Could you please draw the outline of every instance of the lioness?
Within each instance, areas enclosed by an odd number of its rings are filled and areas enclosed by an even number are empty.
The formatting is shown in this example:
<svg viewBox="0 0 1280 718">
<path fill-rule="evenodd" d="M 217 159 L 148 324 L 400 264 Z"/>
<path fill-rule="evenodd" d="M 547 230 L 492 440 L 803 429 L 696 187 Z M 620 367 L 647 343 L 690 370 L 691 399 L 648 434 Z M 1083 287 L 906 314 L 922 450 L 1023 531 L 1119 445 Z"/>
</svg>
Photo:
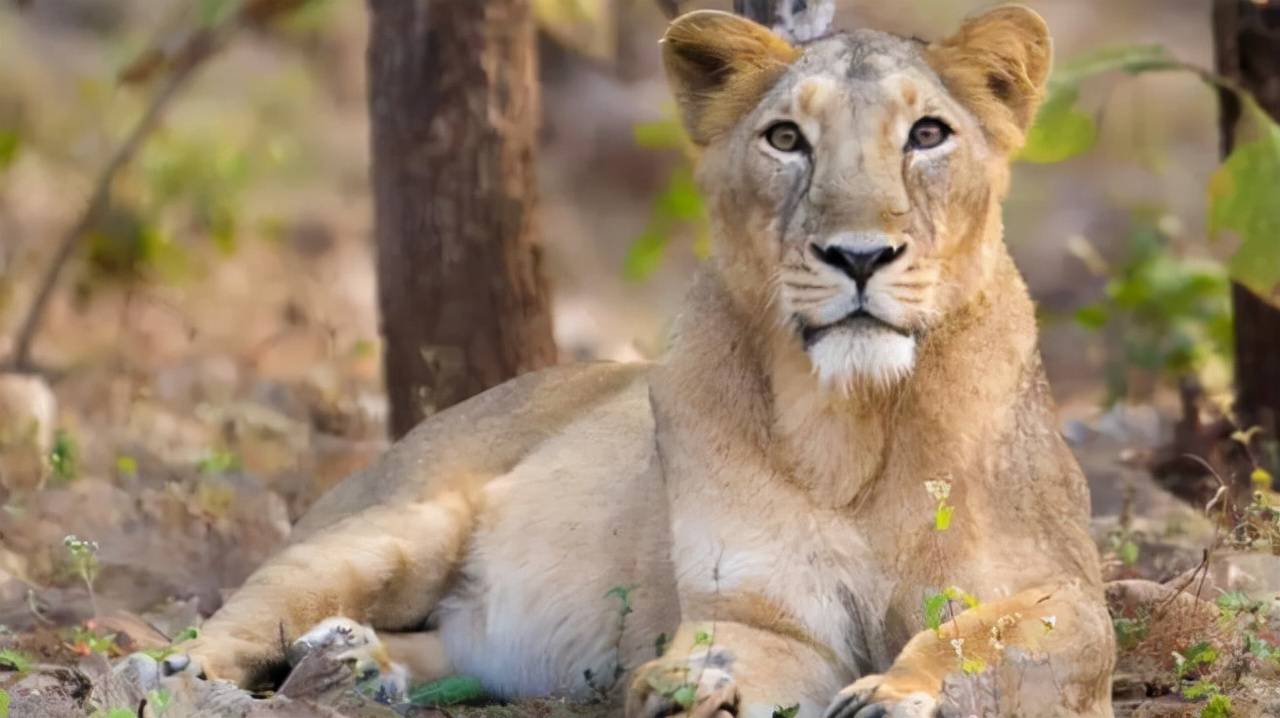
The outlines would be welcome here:
<svg viewBox="0 0 1280 718">
<path fill-rule="evenodd" d="M 1009 181 L 1009 163 L 1035 113 L 1050 64 L 1050 39 L 1041 17 L 1022 7 L 1003 7 L 969 20 L 951 37 L 932 44 L 864 29 L 794 46 L 759 25 L 728 13 L 697 11 L 672 22 L 661 48 L 688 135 L 700 149 L 698 176 L 714 226 L 715 250 L 698 275 L 665 360 L 653 365 L 593 364 L 561 367 L 521 377 L 429 419 L 396 445 L 378 465 L 351 478 L 316 504 L 296 529 L 291 545 L 251 576 L 171 668 L 198 667 L 209 675 L 244 682 L 284 659 L 284 645 L 329 616 L 320 633 L 366 624 L 382 633 L 388 654 L 423 680 L 454 673 L 476 676 L 496 695 L 590 697 L 619 685 L 628 718 L 762 716 L 797 705 L 800 717 L 931 716 L 947 674 L 1011 665 L 1005 646 L 1050 662 L 1055 698 L 1029 706 L 1015 693 L 1002 697 L 1006 711 L 1025 716 L 1110 715 L 1111 626 L 1102 599 L 1097 556 L 1087 532 L 1087 484 L 1059 434 L 1038 353 L 1033 305 L 1002 240 L 1001 205 Z M 941 626 L 926 627 L 926 598 L 953 585 L 979 599 L 952 603 Z"/>
</svg>

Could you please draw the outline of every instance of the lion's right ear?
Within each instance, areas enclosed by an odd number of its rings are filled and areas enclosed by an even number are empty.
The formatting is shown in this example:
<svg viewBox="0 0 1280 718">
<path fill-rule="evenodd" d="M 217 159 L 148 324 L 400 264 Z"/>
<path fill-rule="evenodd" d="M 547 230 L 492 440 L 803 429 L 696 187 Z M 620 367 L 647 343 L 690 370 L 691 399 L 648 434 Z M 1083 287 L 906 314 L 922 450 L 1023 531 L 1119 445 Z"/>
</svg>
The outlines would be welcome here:
<svg viewBox="0 0 1280 718">
<path fill-rule="evenodd" d="M 673 21 L 662 40 L 664 65 L 687 132 L 695 144 L 704 146 L 731 128 L 739 118 L 753 107 L 793 61 L 800 55 L 800 51 L 763 26 L 739 16 L 720 11 L 696 11 L 684 15 Z"/>
</svg>

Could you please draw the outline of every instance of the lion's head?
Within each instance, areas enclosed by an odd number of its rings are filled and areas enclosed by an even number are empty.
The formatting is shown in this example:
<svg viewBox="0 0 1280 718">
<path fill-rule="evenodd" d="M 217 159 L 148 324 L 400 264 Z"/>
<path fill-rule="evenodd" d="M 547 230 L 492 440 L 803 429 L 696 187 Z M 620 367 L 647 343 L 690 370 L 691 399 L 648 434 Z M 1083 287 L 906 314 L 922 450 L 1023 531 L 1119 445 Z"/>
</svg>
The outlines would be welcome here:
<svg viewBox="0 0 1280 718">
<path fill-rule="evenodd" d="M 786 340 L 803 349 L 823 385 L 889 384 L 911 373 L 921 338 L 982 287 L 1003 250 L 999 208 L 1008 182 L 1008 162 L 1033 118 L 1050 65 L 1050 41 L 1044 21 L 1030 9 L 1005 6 L 967 21 L 953 37 L 932 44 L 864 29 L 793 46 L 764 27 L 732 14 L 702 10 L 675 20 L 664 38 L 664 62 L 689 136 L 700 149 L 699 178 L 718 238 L 715 260 L 729 288 L 750 306 L 770 306 Z"/>
</svg>

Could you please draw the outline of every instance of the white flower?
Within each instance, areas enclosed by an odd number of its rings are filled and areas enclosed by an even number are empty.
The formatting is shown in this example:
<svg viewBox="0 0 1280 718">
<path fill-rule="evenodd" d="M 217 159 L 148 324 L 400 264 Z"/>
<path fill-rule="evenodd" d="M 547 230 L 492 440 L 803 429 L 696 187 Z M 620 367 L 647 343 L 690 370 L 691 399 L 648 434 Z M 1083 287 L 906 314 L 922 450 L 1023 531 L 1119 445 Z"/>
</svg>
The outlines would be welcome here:
<svg viewBox="0 0 1280 718">
<path fill-rule="evenodd" d="M 1050 615 L 1039 618 L 1045 628 L 1046 632 L 1051 631 L 1056 627 L 1056 615 Z"/>
<path fill-rule="evenodd" d="M 953 648 L 956 655 L 960 658 L 964 657 L 963 651 L 964 639 L 961 638 L 951 639 L 950 643 Z"/>
<path fill-rule="evenodd" d="M 949 497 L 952 485 L 949 480 L 941 479 L 937 480 L 929 480 L 924 482 L 925 489 L 934 500 L 941 501 L 946 501 Z"/>
</svg>

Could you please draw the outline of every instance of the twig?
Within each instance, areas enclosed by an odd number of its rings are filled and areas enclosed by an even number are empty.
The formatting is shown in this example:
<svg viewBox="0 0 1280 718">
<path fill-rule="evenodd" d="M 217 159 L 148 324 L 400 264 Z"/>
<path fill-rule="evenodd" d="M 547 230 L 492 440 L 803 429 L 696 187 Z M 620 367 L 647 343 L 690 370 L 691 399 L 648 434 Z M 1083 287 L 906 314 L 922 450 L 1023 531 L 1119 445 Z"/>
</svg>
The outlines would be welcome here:
<svg viewBox="0 0 1280 718">
<path fill-rule="evenodd" d="M 193 61 L 178 66 L 165 79 L 153 96 L 146 111 L 100 172 L 87 205 L 76 222 L 62 237 L 53 258 L 41 278 L 36 295 L 24 318 L 18 333 L 11 362 L 17 371 L 32 369 L 31 349 L 62 271 L 85 233 L 95 225 L 109 204 L 112 184 L 120 171 L 129 163 L 151 133 L 158 125 L 164 110 L 195 71 L 212 52 L 210 47 L 202 54 L 194 57 Z"/>
<path fill-rule="evenodd" d="M 88 202 L 78 219 L 61 238 L 54 255 L 40 280 L 36 294 L 20 326 L 9 365 L 17 371 L 33 371 L 32 346 L 62 272 L 83 237 L 98 221 L 110 202 L 112 185 L 117 175 L 126 167 L 159 124 L 165 110 L 180 90 L 203 64 L 227 43 L 233 33 L 242 28 L 260 26 L 280 15 L 290 12 L 306 4 L 310 0 L 246 0 L 236 15 L 217 27 L 198 30 L 192 33 L 179 49 L 170 56 L 172 63 L 168 72 L 151 98 L 146 110 L 120 145 L 110 157 L 98 175 Z"/>
</svg>

